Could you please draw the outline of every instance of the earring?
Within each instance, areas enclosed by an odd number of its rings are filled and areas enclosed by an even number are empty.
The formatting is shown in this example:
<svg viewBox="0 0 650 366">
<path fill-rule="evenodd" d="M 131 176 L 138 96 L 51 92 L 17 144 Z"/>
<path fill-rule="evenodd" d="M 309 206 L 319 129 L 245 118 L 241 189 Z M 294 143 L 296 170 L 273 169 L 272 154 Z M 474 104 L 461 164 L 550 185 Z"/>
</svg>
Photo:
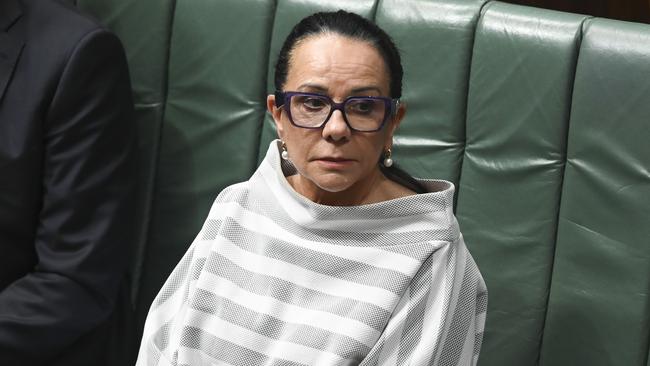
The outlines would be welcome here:
<svg viewBox="0 0 650 366">
<path fill-rule="evenodd" d="M 391 157 L 392 156 L 392 152 L 390 148 L 387 148 L 384 154 L 384 156 L 383 165 L 388 168 L 389 168 L 393 165 L 393 161 Z"/>
<path fill-rule="evenodd" d="M 281 143 L 281 148 L 282 150 L 281 155 L 282 159 L 287 160 L 289 159 L 289 155 L 287 149 L 286 144 L 283 140 Z"/>
</svg>

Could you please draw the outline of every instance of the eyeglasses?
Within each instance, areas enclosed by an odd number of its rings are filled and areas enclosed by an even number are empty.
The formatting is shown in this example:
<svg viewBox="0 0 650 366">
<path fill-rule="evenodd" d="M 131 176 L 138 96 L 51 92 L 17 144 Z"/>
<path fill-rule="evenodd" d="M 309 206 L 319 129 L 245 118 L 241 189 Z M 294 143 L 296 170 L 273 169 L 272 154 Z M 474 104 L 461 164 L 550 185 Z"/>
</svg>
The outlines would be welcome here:
<svg viewBox="0 0 650 366">
<path fill-rule="evenodd" d="M 297 127 L 313 129 L 319 129 L 326 124 L 335 110 L 340 110 L 346 123 L 351 130 L 362 132 L 372 132 L 379 131 L 398 108 L 399 100 L 386 97 L 368 97 L 352 96 L 339 103 L 334 102 L 329 96 L 313 93 L 291 92 L 285 92 L 275 91 L 275 102 L 278 108 L 283 107 L 287 114 L 290 122 Z"/>
</svg>

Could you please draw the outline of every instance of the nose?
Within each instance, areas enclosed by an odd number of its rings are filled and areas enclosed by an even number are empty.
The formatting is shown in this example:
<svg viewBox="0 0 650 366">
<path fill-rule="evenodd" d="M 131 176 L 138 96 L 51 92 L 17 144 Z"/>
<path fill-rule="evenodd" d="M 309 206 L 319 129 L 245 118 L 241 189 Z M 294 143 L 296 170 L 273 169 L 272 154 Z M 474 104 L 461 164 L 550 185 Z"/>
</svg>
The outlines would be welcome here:
<svg viewBox="0 0 650 366">
<path fill-rule="evenodd" d="M 340 141 L 349 138 L 351 134 L 351 130 L 345 121 L 341 110 L 334 110 L 330 118 L 325 125 L 322 131 L 323 138 L 328 139 L 335 141 Z"/>
</svg>

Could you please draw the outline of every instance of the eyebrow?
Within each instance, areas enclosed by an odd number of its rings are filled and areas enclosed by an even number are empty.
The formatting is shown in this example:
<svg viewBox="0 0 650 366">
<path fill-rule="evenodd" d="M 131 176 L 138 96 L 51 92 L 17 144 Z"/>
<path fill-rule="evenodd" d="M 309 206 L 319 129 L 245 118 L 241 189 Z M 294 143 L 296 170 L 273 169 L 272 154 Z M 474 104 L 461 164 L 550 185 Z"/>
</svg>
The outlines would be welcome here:
<svg viewBox="0 0 650 366">
<path fill-rule="evenodd" d="M 379 87 L 373 86 L 365 86 L 363 87 L 355 88 L 351 90 L 351 94 L 356 94 L 369 91 L 376 91 L 379 95 L 380 93 L 381 96 L 382 92 Z M 303 84 L 301 84 L 298 88 L 298 90 L 303 89 L 310 89 L 315 90 L 321 92 L 327 92 L 327 88 L 317 84 L 307 83 Z"/>
<path fill-rule="evenodd" d="M 367 87 L 362 87 L 353 89 L 352 92 L 353 94 L 370 91 L 373 90 L 377 92 L 377 93 L 381 95 L 382 93 L 380 89 L 378 87 L 374 86 L 365 86 Z"/>
<path fill-rule="evenodd" d="M 326 92 L 327 90 L 326 88 L 322 86 L 317 84 L 305 83 L 306 84 L 301 84 L 298 88 L 298 90 L 305 89 L 311 89 L 316 90 L 322 92 Z"/>
</svg>

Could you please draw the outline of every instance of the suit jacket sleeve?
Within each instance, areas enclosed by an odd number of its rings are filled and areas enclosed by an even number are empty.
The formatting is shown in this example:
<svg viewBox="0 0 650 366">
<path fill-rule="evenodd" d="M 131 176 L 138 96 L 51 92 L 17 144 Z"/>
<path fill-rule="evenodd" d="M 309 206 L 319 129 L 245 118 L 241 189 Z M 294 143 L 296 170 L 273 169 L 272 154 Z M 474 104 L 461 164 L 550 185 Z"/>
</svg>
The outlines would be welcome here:
<svg viewBox="0 0 650 366">
<path fill-rule="evenodd" d="M 121 44 L 115 36 L 103 29 L 95 29 L 84 36 L 71 52 L 58 82 L 44 121 L 44 168 L 42 208 L 38 220 L 35 247 L 39 261 L 33 271 L 9 286 L 0 295 L 0 355 L 11 358 L 2 364 L 27 364 L 26 360 L 50 360 L 81 336 L 101 324 L 112 312 L 119 285 L 124 278 L 134 236 L 134 193 L 135 177 L 133 152 L 134 146 L 133 104 L 127 67 Z"/>
</svg>

